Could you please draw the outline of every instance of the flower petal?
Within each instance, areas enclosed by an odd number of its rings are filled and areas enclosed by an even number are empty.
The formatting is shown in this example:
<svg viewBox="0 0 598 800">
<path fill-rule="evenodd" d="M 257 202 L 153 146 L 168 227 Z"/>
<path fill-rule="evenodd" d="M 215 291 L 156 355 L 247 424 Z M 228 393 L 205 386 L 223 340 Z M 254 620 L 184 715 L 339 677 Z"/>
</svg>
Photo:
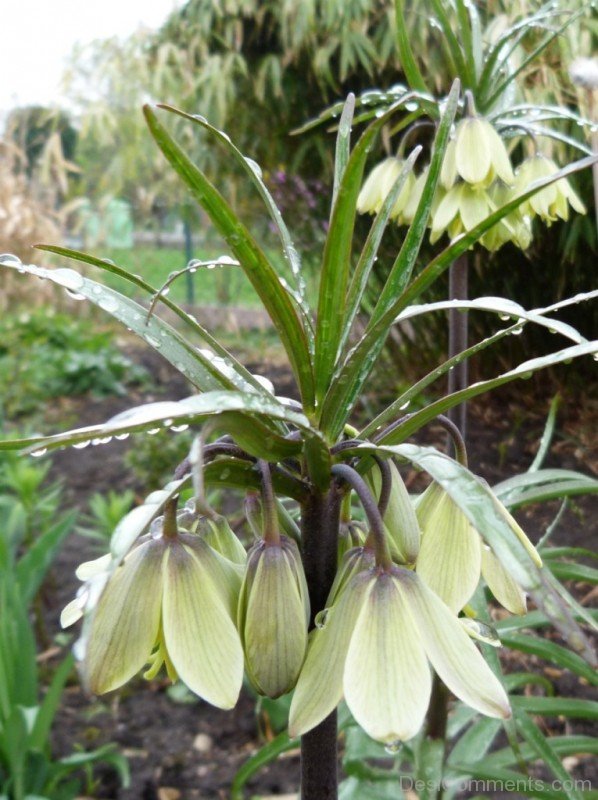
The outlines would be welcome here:
<svg viewBox="0 0 598 800">
<path fill-rule="evenodd" d="M 468 520 L 451 498 L 437 483 L 432 483 L 418 503 L 417 514 L 422 530 L 422 538 L 420 551 L 416 564 L 416 571 L 429 588 L 439 596 L 450 609 L 456 613 L 461 610 L 474 593 L 479 581 L 481 565 L 481 544 L 479 535 L 471 526 Z"/>
<path fill-rule="evenodd" d="M 91 691 L 99 694 L 113 690 L 124 684 L 144 666 L 156 641 L 160 622 L 160 610 L 162 591 L 162 574 L 161 567 L 165 551 L 162 542 L 148 541 L 133 550 L 109 580 L 99 600 L 93 616 L 86 647 L 83 669 L 86 681 Z"/>
<path fill-rule="evenodd" d="M 240 639 L 221 593 L 213 581 L 218 579 L 192 550 L 180 545 L 170 547 L 164 570 L 163 627 L 167 650 L 173 665 L 181 679 L 191 690 L 212 704 L 221 708 L 233 708 L 240 692 L 243 674 L 243 655 Z"/>
<path fill-rule="evenodd" d="M 244 616 L 244 624 L 241 633 L 244 645 L 247 669 L 252 682 L 259 692 L 270 697 L 277 697 L 291 690 L 296 683 L 305 655 L 307 644 L 307 624 L 304 604 L 291 566 L 281 547 L 267 546 L 262 550 L 250 591 Z"/>
<path fill-rule="evenodd" d="M 525 593 L 506 570 L 488 547 L 482 547 L 482 574 L 490 590 L 498 602 L 511 613 L 520 615 L 526 613 L 527 609 Z"/>
<path fill-rule="evenodd" d="M 457 170 L 463 180 L 470 184 L 483 184 L 488 177 L 492 166 L 492 154 L 486 128 L 482 119 L 472 117 L 463 120 L 458 126 L 456 134 L 456 147 L 455 154 Z"/>
<path fill-rule="evenodd" d="M 401 570 L 400 585 L 415 619 L 426 653 L 439 677 L 458 698 L 480 712 L 492 717 L 508 718 L 511 714 L 508 698 L 502 686 L 464 630 L 458 619 L 438 597 L 412 572 Z"/>
<path fill-rule="evenodd" d="M 371 571 L 361 572 L 354 576 L 341 592 L 333 606 L 327 610 L 323 627 L 317 628 L 311 633 L 307 656 L 297 683 L 291 705 L 289 719 L 289 735 L 294 736 L 302 735 L 313 728 L 332 712 L 342 698 L 343 690 L 342 686 L 346 655 L 357 618 L 369 591 L 373 585 L 372 575 Z"/>
<path fill-rule="evenodd" d="M 392 575 L 383 572 L 378 578 L 361 610 L 351 641 L 347 656 L 343 682 L 346 701 L 355 718 L 368 735 L 377 740 L 388 743 L 410 739 L 420 730 L 428 707 L 432 685 L 430 671 L 418 631 L 408 607 Z"/>
</svg>

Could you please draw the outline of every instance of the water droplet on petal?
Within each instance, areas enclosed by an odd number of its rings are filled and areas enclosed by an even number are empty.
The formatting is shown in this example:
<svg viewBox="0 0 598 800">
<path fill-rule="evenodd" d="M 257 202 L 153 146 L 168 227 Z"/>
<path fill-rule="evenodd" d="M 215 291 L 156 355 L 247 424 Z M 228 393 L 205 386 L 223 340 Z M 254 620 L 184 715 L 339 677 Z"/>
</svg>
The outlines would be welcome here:
<svg viewBox="0 0 598 800">
<path fill-rule="evenodd" d="M 314 621 L 316 628 L 323 629 L 326 625 L 329 612 L 329 608 L 325 608 L 316 614 Z"/>
<path fill-rule="evenodd" d="M 396 740 L 385 744 L 384 748 L 387 753 L 394 756 L 398 754 L 402 747 L 402 743 L 403 744 L 400 740 Z"/>
<path fill-rule="evenodd" d="M 17 267 L 22 264 L 21 260 L 16 255 L 8 253 L 0 254 L 0 265 L 13 266 Z"/>
</svg>

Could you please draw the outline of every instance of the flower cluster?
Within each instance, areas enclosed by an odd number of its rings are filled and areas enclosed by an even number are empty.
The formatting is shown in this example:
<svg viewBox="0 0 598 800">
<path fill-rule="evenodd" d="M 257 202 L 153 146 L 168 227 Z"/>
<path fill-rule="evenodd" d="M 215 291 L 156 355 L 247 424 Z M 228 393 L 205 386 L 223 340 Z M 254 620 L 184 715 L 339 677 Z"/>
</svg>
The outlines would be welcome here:
<svg viewBox="0 0 598 800">
<path fill-rule="evenodd" d="M 296 542 L 279 533 L 275 504 L 256 513 L 254 495 L 249 505 L 256 539 L 247 552 L 225 518 L 203 507 L 204 516 L 196 513 L 193 501 L 176 515 L 173 509 L 156 519 L 117 566 L 110 555 L 81 566 L 77 574 L 85 583 L 79 595 L 62 613 L 64 626 L 86 616 L 79 650 L 83 675 L 90 691 L 101 694 L 118 688 L 143 669 L 145 678 L 154 678 L 163 666 L 171 679 L 180 678 L 194 693 L 222 709 L 235 706 L 245 674 L 257 693 L 274 698 L 295 689 L 289 723 L 292 735 L 302 735 L 328 716 L 343 696 L 356 719 L 370 736 L 388 744 L 412 738 L 421 728 L 430 700 L 433 670 L 459 699 L 488 716 L 508 717 L 511 713 L 506 693 L 474 644 L 482 626 L 460 615 L 482 578 L 498 600 L 513 613 L 525 612 L 525 596 L 440 484 L 433 483 L 414 503 L 395 465 L 387 460 L 384 471 L 376 465 L 367 476 L 373 504 L 379 497 L 378 530 L 344 520 L 339 538 L 340 565 L 325 609 L 316 616 L 316 628 L 308 635 L 310 604 L 300 553 Z M 537 561 L 535 550 L 516 522 L 496 499 L 496 508 Z"/>
<path fill-rule="evenodd" d="M 430 217 L 430 240 L 433 244 L 446 233 L 453 240 L 470 231 L 497 209 L 526 192 L 534 182 L 558 172 L 556 164 L 549 158 L 538 153 L 527 159 L 514 171 L 504 141 L 489 120 L 472 114 L 459 122 L 447 147 Z M 536 216 L 549 225 L 558 218 L 567 220 L 570 206 L 579 213 L 585 213 L 585 208 L 565 177 L 541 190 L 499 221 L 481 237 L 480 242 L 487 250 L 494 251 L 510 241 L 523 251 L 530 245 L 532 238 L 532 220 Z M 390 157 L 376 165 L 365 181 L 358 199 L 358 210 L 362 213 L 377 214 L 406 163 L 399 157 Z M 410 172 L 389 215 L 400 225 L 409 225 L 413 221 L 427 177 L 427 167 L 417 178 Z"/>
</svg>

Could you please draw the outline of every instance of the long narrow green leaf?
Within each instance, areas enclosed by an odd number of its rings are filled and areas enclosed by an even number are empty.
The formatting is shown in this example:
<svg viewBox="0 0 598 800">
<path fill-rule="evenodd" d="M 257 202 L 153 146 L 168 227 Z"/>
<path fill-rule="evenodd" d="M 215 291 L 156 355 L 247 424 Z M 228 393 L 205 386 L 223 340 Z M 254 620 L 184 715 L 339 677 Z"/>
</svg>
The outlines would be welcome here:
<svg viewBox="0 0 598 800">
<path fill-rule="evenodd" d="M 485 717 L 476 721 L 465 733 L 461 735 L 451 751 L 448 761 L 449 765 L 456 763 L 464 764 L 475 763 L 485 756 L 498 734 L 502 731 L 503 725 L 501 720 Z"/>
<path fill-rule="evenodd" d="M 30 544 L 17 563 L 15 572 L 24 603 L 31 603 L 45 578 L 48 570 L 55 558 L 61 545 L 68 534 L 72 531 L 76 517 L 76 512 L 71 512 L 49 527 Z"/>
<path fill-rule="evenodd" d="M 273 761 L 284 752 L 299 747 L 299 739 L 291 739 L 285 731 L 276 736 L 273 740 L 260 748 L 257 753 L 249 758 L 240 768 L 236 773 L 231 786 L 231 800 L 244 800 L 244 788 L 248 780 L 262 768 Z"/>
<path fill-rule="evenodd" d="M 524 696 L 511 696 L 511 703 L 513 707 L 522 709 L 531 714 L 550 717 L 563 717 L 579 719 L 598 720 L 598 702 L 586 699 L 562 697 Z"/>
<path fill-rule="evenodd" d="M 413 399 L 417 397 L 429 386 L 448 373 L 450 369 L 506 337 L 521 329 L 521 325 L 526 325 L 526 319 L 520 324 L 515 324 L 498 332 L 452 357 L 411 386 L 376 417 L 360 432 L 359 438 L 368 438 L 384 424 L 396 419 L 402 411 L 406 410 Z M 534 309 L 532 313 L 543 316 L 570 305 L 575 304 L 598 297 L 598 290 L 592 292 L 576 295 L 576 296 L 544 308 Z M 409 307 L 418 309 L 416 305 Z"/>
<path fill-rule="evenodd" d="M 406 160 L 401 171 L 374 220 L 352 276 L 348 292 L 346 316 L 346 323 L 339 347 L 343 348 L 360 307 L 370 274 L 377 257 L 378 250 L 392 210 L 421 151 L 421 147 L 416 147 Z"/>
<path fill-rule="evenodd" d="M 404 0 L 395 0 L 396 29 L 397 35 L 397 42 L 400 62 L 407 81 L 411 89 L 430 95 L 430 91 L 423 76 L 417 64 L 411 45 L 405 17 Z"/>
<path fill-rule="evenodd" d="M 33 749 L 44 750 L 48 743 L 49 733 L 58 709 L 64 688 L 74 665 L 74 659 L 72 655 L 68 655 L 62 661 L 54 673 L 49 687 L 45 694 L 37 713 L 34 725 L 30 735 L 30 745 Z"/>
<path fill-rule="evenodd" d="M 250 384 L 258 394 L 267 395 L 267 391 L 258 380 L 191 315 L 162 293 L 159 300 L 171 311 L 179 317 L 192 332 L 196 334 L 213 350 L 215 355 L 230 365 L 231 369 L 240 376 L 241 382 L 237 385 Z M 59 255 L 79 262 L 85 263 L 122 278 L 152 296 L 156 296 L 158 291 L 139 276 L 109 261 L 78 251 L 67 248 L 51 245 L 36 245 L 37 249 Z"/>
<path fill-rule="evenodd" d="M 48 280 L 62 287 L 72 296 L 87 300 L 108 313 L 142 338 L 201 391 L 224 389 L 240 389 L 253 392 L 253 384 L 248 384 L 239 374 L 232 370 L 225 371 L 220 368 L 217 360 L 198 350 L 171 325 L 154 315 L 148 319 L 147 310 L 135 301 L 104 285 L 92 280 L 69 268 L 48 269 L 34 265 L 17 264 L 3 263 L 4 268 L 26 273 Z"/>
<path fill-rule="evenodd" d="M 376 324 L 394 304 L 397 298 L 410 279 L 425 233 L 445 154 L 459 101 L 460 84 L 457 79 L 453 84 L 444 106 L 434 143 L 426 180 L 413 222 L 409 227 L 398 255 L 391 269 L 373 313 L 370 327 Z"/>
<path fill-rule="evenodd" d="M 520 633 L 507 633 L 501 630 L 500 635 L 502 644 L 507 647 L 542 658 L 587 680 L 593 685 L 598 685 L 598 677 L 595 670 L 582 658 L 568 649 L 547 640 Z"/>
<path fill-rule="evenodd" d="M 355 95 L 350 93 L 347 98 L 344 105 L 339 122 L 337 133 L 335 156 L 334 175 L 332 203 L 333 208 L 349 160 L 350 154 L 351 129 L 355 110 Z"/>
<path fill-rule="evenodd" d="M 389 433 L 380 437 L 378 441 L 382 444 L 392 444 L 403 441 L 440 414 L 465 401 L 518 378 L 528 378 L 536 371 L 544 368 L 568 361 L 574 358 L 598 352 L 598 340 L 584 344 L 575 345 L 545 356 L 529 360 L 495 378 L 477 382 L 467 388 L 446 396 L 430 404 L 423 409 L 411 415 Z"/>
<path fill-rule="evenodd" d="M 582 800 L 581 792 L 577 790 L 568 772 L 564 767 L 551 742 L 550 737 L 545 737 L 533 721 L 521 707 L 515 707 L 514 714 L 517 728 L 536 755 L 550 770 L 559 781 L 568 800 Z M 598 741 L 596 741 L 594 752 L 598 752 Z"/>
<path fill-rule="evenodd" d="M 356 215 L 357 199 L 361 188 L 363 173 L 367 156 L 374 140 L 384 125 L 410 97 L 406 96 L 399 103 L 395 104 L 368 126 L 353 149 L 343 173 L 343 177 L 336 196 L 325 245 L 321 270 L 316 332 L 315 370 L 317 398 L 321 399 L 329 388 L 338 355 L 339 345 L 344 337 L 347 326 L 346 309 L 347 287 L 351 263 L 352 241 Z"/>
<path fill-rule="evenodd" d="M 547 419 L 537 452 L 532 463 L 528 469 L 528 473 L 533 473 L 539 470 L 547 455 L 554 435 L 558 410 L 561 403 L 561 395 L 557 392 L 551 402 Z"/>
<path fill-rule="evenodd" d="M 488 89 L 488 84 L 495 81 L 495 73 L 500 71 L 525 35 L 536 27 L 541 27 L 545 30 L 544 21 L 564 13 L 551 7 L 547 7 L 534 14 L 526 17 L 508 28 L 487 51 L 484 67 L 478 83 L 476 96 L 481 98 Z M 515 40 L 507 50 L 506 46 L 509 40 L 516 35 Z M 500 65 L 498 65 L 498 58 L 501 57 Z"/>
<path fill-rule="evenodd" d="M 431 0 L 432 5 L 436 19 L 442 31 L 441 41 L 441 45 L 446 49 L 447 55 L 452 63 L 450 66 L 454 76 L 458 76 L 463 82 L 464 88 L 472 88 L 475 81 L 475 74 L 472 70 L 473 64 L 468 61 L 462 48 L 454 32 L 455 26 L 455 21 L 451 20 L 444 7 L 442 0 Z M 470 21 L 466 18 L 465 25 L 465 32 L 467 29 Z M 459 19 L 460 26 L 464 22 Z"/>
<path fill-rule="evenodd" d="M 313 338 L 313 332 L 309 309 L 305 303 L 304 295 L 305 287 L 305 282 L 301 272 L 301 259 L 282 216 L 271 194 L 262 178 L 261 170 L 258 164 L 243 154 L 230 139 L 227 134 L 212 125 L 203 116 L 190 114 L 167 104 L 159 104 L 158 107 L 177 115 L 201 127 L 210 133 L 219 143 L 223 145 L 227 152 L 243 170 L 257 190 L 265 205 L 281 243 L 285 257 L 295 281 L 297 292 L 296 300 L 301 311 L 306 332 Z"/>
<path fill-rule="evenodd" d="M 309 412 L 314 408 L 314 381 L 307 337 L 290 297 L 280 283 L 279 277 L 259 246 L 228 204 L 207 178 L 191 161 L 158 120 L 154 112 L 149 106 L 144 106 L 144 113 L 151 133 L 167 159 L 189 188 L 196 199 L 208 214 L 218 231 L 225 239 L 259 295 L 275 326 L 288 356 L 300 389 L 305 409 Z"/>
<path fill-rule="evenodd" d="M 551 784 L 537 778 L 532 778 L 519 772 L 498 767 L 486 766 L 485 760 L 475 765 L 458 764 L 453 765 L 451 772 L 460 776 L 464 772 L 482 783 L 482 790 L 494 792 L 506 787 L 508 791 L 538 800 L 564 800 L 565 794 L 559 789 L 551 788 Z M 594 800 L 591 793 L 583 795 L 586 800 Z M 450 774 L 447 778 L 450 782 Z"/>
<path fill-rule="evenodd" d="M 575 755 L 583 753 L 592 754 L 598 753 L 598 737 L 575 735 L 549 737 L 549 742 L 554 753 L 562 756 Z M 509 748 L 504 748 L 488 755 L 485 761 L 486 766 L 492 769 L 506 767 L 514 763 L 514 757 Z M 529 741 L 522 745 L 521 751 L 527 762 L 543 760 L 543 756 L 539 756 L 537 750 Z M 568 773 L 561 778 L 562 782 L 574 783 Z M 563 792 L 560 797 L 567 797 Z"/>
<path fill-rule="evenodd" d="M 335 378 L 324 400 L 321 415 L 320 426 L 333 441 L 340 433 L 362 387 L 365 383 L 383 346 L 392 322 L 390 311 L 394 306 L 393 302 L 411 275 L 425 232 L 431 206 L 448 140 L 451 125 L 455 115 L 460 86 L 455 82 L 446 103 L 437 134 L 427 178 L 413 223 L 409 228 L 399 253 L 392 267 L 381 295 L 376 305 L 368 328 L 360 344 L 350 352 L 343 367 L 337 371 Z"/>
<path fill-rule="evenodd" d="M 529 504 L 581 494 L 598 494 L 598 480 L 575 471 L 558 469 L 543 469 L 510 478 L 495 485 L 494 490 L 503 503 L 512 510 Z"/>
<path fill-rule="evenodd" d="M 488 84 L 489 96 L 484 98 L 484 106 L 491 109 L 507 88 L 515 79 L 524 70 L 557 38 L 578 18 L 584 13 L 584 9 L 581 8 L 573 14 L 560 26 L 543 39 L 515 68 L 509 72 L 508 76 L 503 80 L 493 85 Z"/>
<path fill-rule="evenodd" d="M 93 444 L 101 444 L 115 436 L 156 429 L 160 427 L 177 427 L 196 423 L 208 417 L 215 417 L 216 423 L 220 414 L 242 412 L 266 419 L 271 418 L 284 421 L 303 430 L 307 438 L 315 438 L 323 444 L 322 436 L 312 428 L 303 414 L 291 410 L 277 402 L 273 397 L 268 400 L 249 393 L 215 391 L 189 397 L 180 401 L 165 401 L 141 405 L 121 413 L 102 424 L 89 426 L 49 436 L 37 436 L 16 440 L 0 442 L 0 450 L 33 448 L 51 450 L 61 447 L 89 442 Z M 294 447 L 300 449 L 301 443 L 295 442 Z"/>
</svg>

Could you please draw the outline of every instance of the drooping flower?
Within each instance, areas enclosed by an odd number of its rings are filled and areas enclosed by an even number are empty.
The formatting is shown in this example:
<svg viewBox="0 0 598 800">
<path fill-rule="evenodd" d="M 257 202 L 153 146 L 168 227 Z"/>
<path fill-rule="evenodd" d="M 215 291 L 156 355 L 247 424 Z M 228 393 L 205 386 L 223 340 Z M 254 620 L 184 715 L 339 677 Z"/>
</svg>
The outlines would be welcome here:
<svg viewBox="0 0 598 800">
<path fill-rule="evenodd" d="M 508 573 L 489 547 L 483 544 L 480 533 L 472 527 L 468 519 L 444 489 L 434 481 L 419 499 L 416 510 L 422 533 L 422 542 L 415 569 L 424 582 L 457 614 L 473 595 L 482 576 L 497 600 L 511 613 L 522 614 L 526 611 L 525 594 Z M 536 564 L 541 565 L 541 560 L 533 545 L 516 521 L 498 499 L 494 498 L 497 512 L 506 520 L 516 536 L 524 545 Z"/>
<path fill-rule="evenodd" d="M 390 192 L 404 165 L 404 160 L 396 157 L 389 157 L 376 166 L 368 176 L 360 192 L 357 203 L 357 209 L 359 213 L 366 213 L 375 214 L 379 212 L 384 201 Z M 414 173 L 409 173 L 406 177 L 405 182 L 390 212 L 391 218 L 399 220 L 402 213 L 408 201 L 415 182 Z"/>
<path fill-rule="evenodd" d="M 196 694 L 219 708 L 232 708 L 237 700 L 243 678 L 243 655 L 240 639 L 233 620 L 241 580 L 240 568 L 218 554 L 196 535 L 183 533 L 169 536 L 143 536 L 111 575 L 105 572 L 103 590 L 90 615 L 83 641 L 82 671 L 89 690 L 100 694 L 119 688 L 149 663 L 146 677 L 154 677 L 164 663 L 171 679 L 178 677 Z M 76 614 L 71 603 L 63 622 L 70 624 Z"/>
<path fill-rule="evenodd" d="M 300 556 L 296 544 L 285 536 L 280 536 L 278 542 L 259 540 L 250 550 L 247 561 L 247 568 L 239 599 L 237 621 L 243 644 L 247 674 L 254 688 L 261 694 L 271 697 L 277 697 L 291 690 L 296 682 L 305 657 L 310 608 L 307 588 Z"/>
<path fill-rule="evenodd" d="M 307 658 L 296 687 L 290 711 L 290 735 L 300 735 L 312 729 L 334 709 L 343 695 L 356 720 L 371 737 L 386 743 L 409 740 L 421 729 L 429 703 L 432 683 L 429 663 L 456 696 L 483 714 L 503 718 L 510 716 L 510 707 L 505 691 L 486 663 L 456 616 L 425 584 L 414 572 L 393 565 L 386 569 L 379 567 L 360 572 L 353 576 L 328 610 L 323 626 L 312 633 Z"/>
<path fill-rule="evenodd" d="M 565 220 L 569 218 L 569 204 L 577 213 L 586 214 L 586 208 L 565 177 L 536 192 L 520 205 L 521 211 L 531 217 L 537 215 L 549 226 L 559 218 Z M 537 154 L 525 160 L 517 169 L 515 179 L 514 196 L 522 194 L 536 181 L 553 175 L 558 171 L 558 167 L 553 160 L 541 154 Z"/>
<path fill-rule="evenodd" d="M 459 123 L 456 130 L 454 149 L 448 148 L 445 158 L 447 162 L 443 174 L 445 188 L 449 188 L 449 182 L 451 177 L 455 180 L 457 175 L 470 185 L 486 188 L 498 177 L 508 184 L 512 184 L 514 180 L 513 172 L 508 153 L 501 137 L 489 121 L 479 116 L 469 116 Z M 450 162 L 454 157 L 454 167 Z"/>
</svg>

